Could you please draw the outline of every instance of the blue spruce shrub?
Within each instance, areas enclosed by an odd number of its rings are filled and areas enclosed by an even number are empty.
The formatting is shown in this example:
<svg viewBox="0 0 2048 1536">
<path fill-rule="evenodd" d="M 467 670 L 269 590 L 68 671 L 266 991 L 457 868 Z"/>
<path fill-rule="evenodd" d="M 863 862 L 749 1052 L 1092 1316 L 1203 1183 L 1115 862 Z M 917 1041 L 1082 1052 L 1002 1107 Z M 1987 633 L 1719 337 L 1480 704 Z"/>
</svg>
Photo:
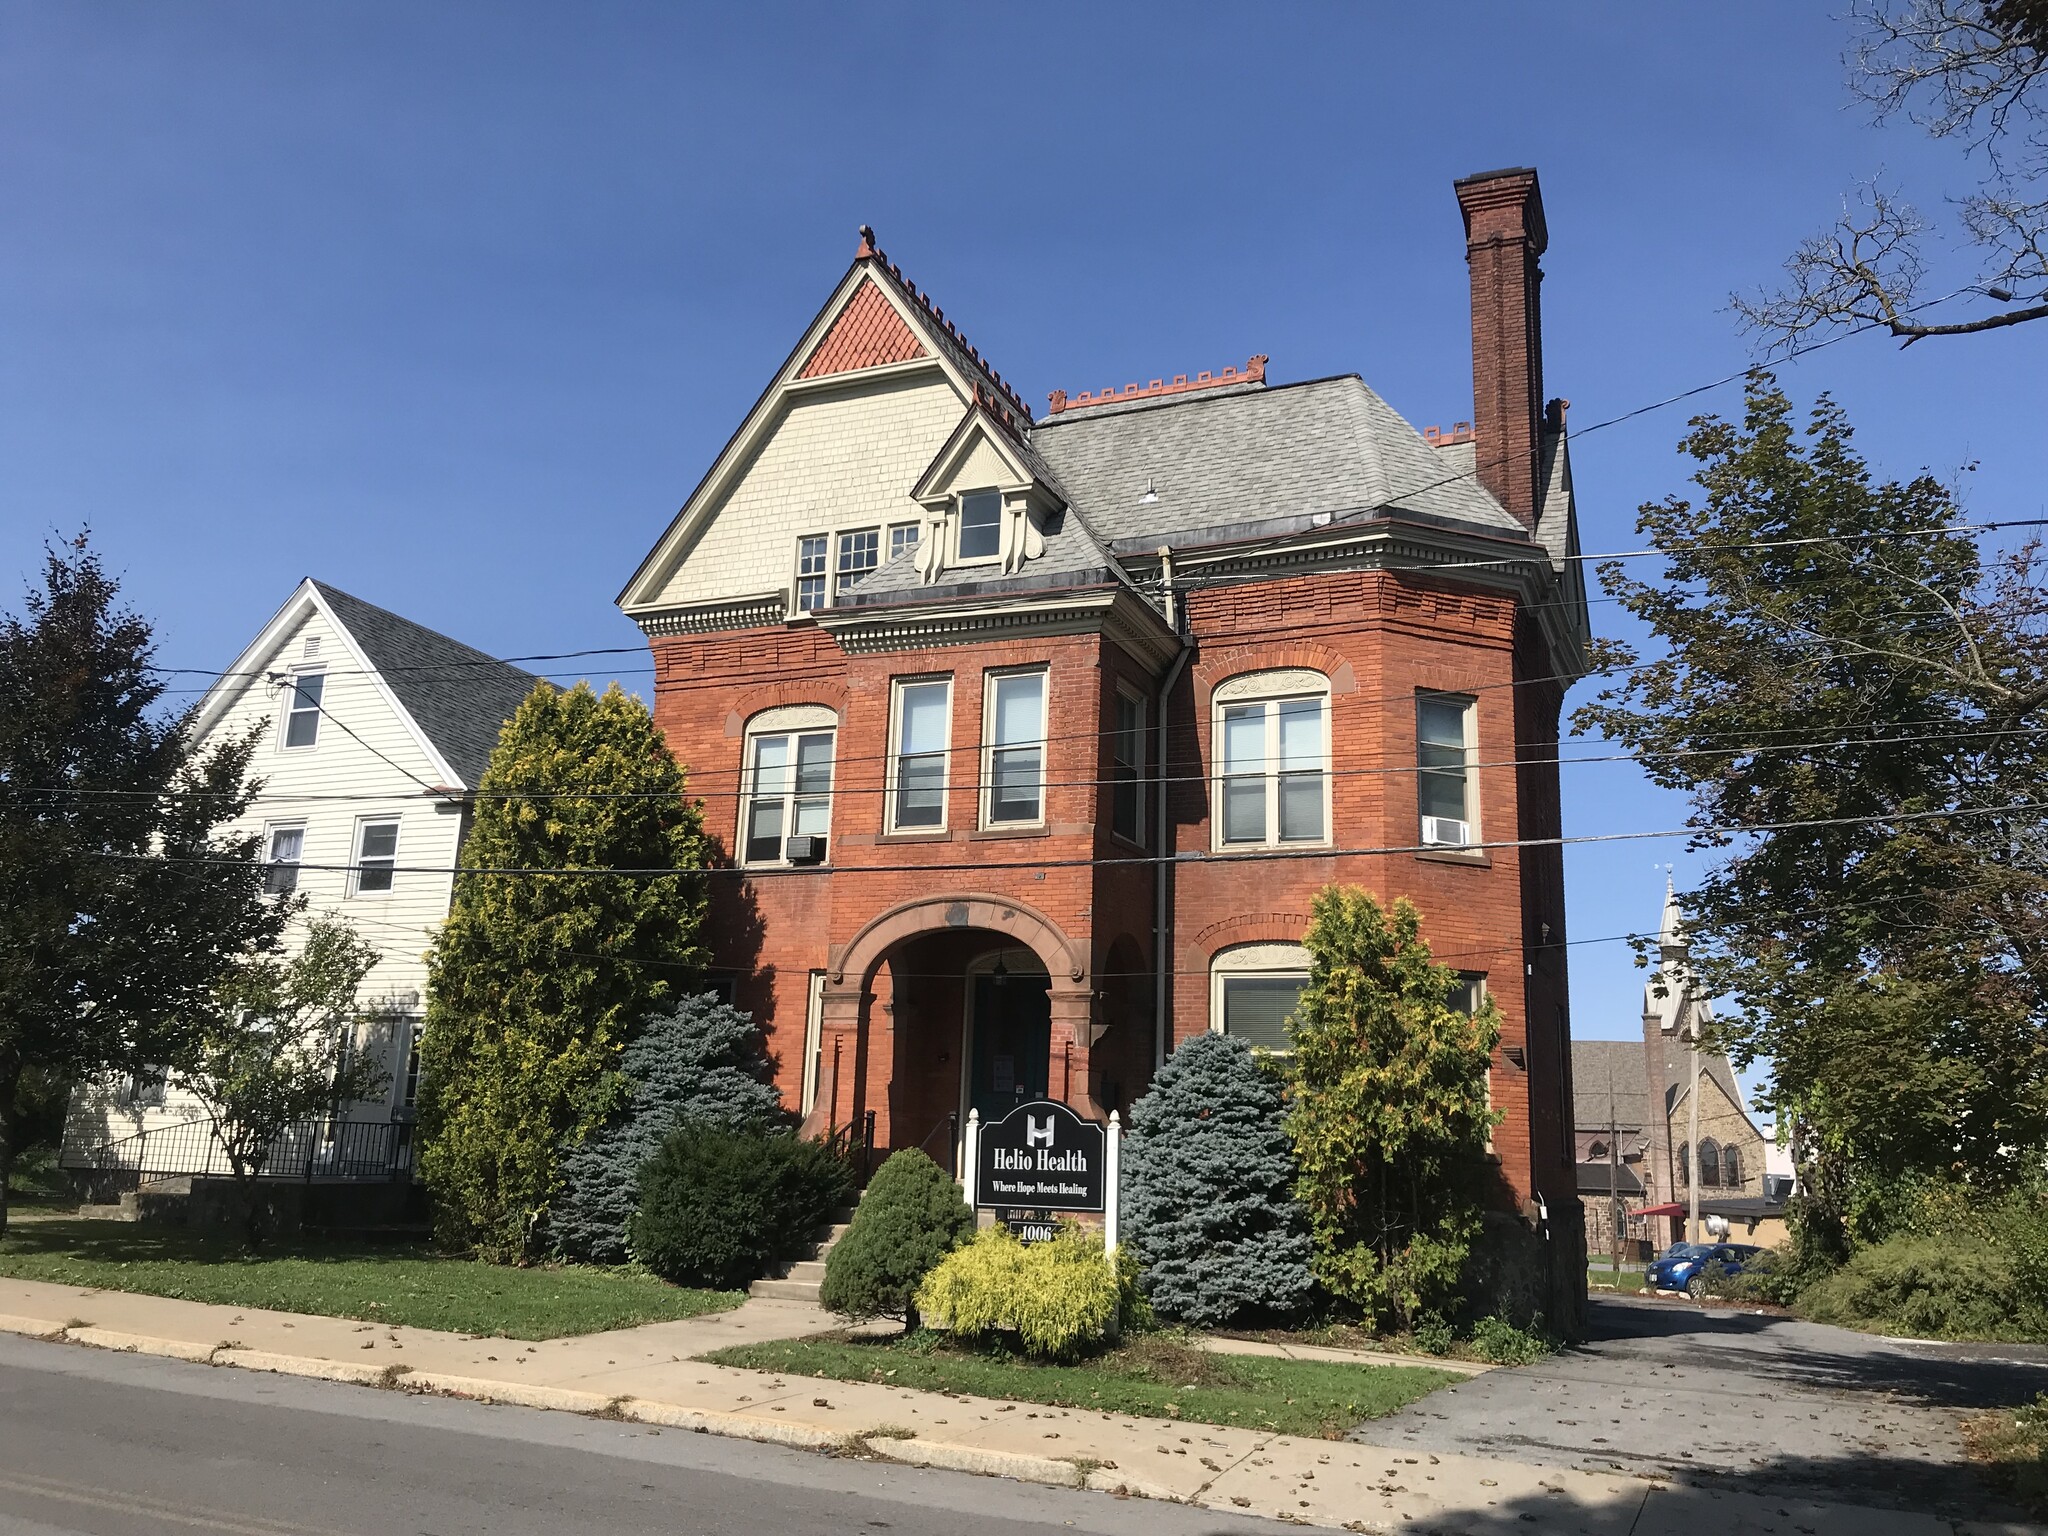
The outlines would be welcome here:
<svg viewBox="0 0 2048 1536">
<path fill-rule="evenodd" d="M 623 1049 L 618 1068 L 628 1093 L 622 1108 L 600 1133 L 561 1153 L 561 1186 L 548 1214 L 549 1229 L 555 1248 L 566 1257 L 620 1264 L 628 1259 L 628 1229 L 637 1204 L 639 1171 L 674 1129 L 685 1124 L 732 1128 L 784 1126 L 790 1121 L 769 1078 L 770 1068 L 759 1031 L 750 1016 L 708 994 L 682 998 L 671 1012 L 648 1019 Z"/>
<path fill-rule="evenodd" d="M 1161 1317 L 1203 1327 L 1224 1325 L 1247 1315 L 1283 1315 L 1299 1311 L 1309 1301 L 1311 1247 L 1305 1215 L 1292 1193 L 1297 1172 L 1284 1128 L 1282 1088 L 1241 1039 L 1207 1033 L 1183 1043 L 1156 1075 L 1151 1090 L 1131 1108 L 1121 1169 L 1122 1235 L 1140 1265 L 1139 1285 Z"/>
</svg>

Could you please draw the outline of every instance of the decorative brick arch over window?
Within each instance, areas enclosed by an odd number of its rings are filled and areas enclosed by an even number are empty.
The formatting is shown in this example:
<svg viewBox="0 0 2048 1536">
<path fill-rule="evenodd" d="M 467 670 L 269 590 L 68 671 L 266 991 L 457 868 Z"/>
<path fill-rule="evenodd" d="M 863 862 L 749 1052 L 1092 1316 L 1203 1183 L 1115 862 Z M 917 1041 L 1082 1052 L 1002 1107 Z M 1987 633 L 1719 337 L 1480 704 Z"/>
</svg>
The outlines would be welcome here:
<svg viewBox="0 0 2048 1536">
<path fill-rule="evenodd" d="M 1341 652 L 1315 641 L 1301 640 L 1282 643 L 1258 644 L 1235 647 L 1202 660 L 1192 669 L 1199 701 L 1205 708 L 1216 688 L 1243 673 L 1302 669 L 1317 672 L 1328 678 L 1330 694 L 1340 696 L 1356 692 L 1357 682 L 1352 664 Z"/>
<path fill-rule="evenodd" d="M 772 708 L 791 706 L 812 705 L 827 709 L 843 721 L 846 703 L 844 683 L 837 681 L 797 679 L 770 684 L 746 690 L 739 694 L 725 720 L 725 734 L 730 740 L 742 739 L 752 718 Z"/>
<path fill-rule="evenodd" d="M 1070 941 L 1055 923 L 1037 911 L 1012 899 L 984 893 L 960 893 L 919 899 L 897 905 L 876 916 L 835 957 L 827 972 L 827 987 L 836 990 L 864 989 L 889 951 L 900 942 L 921 934 L 963 929 L 979 929 L 1003 934 L 1033 951 L 1044 964 L 1055 988 L 1085 987 L 1090 977 L 1086 950 Z"/>
</svg>

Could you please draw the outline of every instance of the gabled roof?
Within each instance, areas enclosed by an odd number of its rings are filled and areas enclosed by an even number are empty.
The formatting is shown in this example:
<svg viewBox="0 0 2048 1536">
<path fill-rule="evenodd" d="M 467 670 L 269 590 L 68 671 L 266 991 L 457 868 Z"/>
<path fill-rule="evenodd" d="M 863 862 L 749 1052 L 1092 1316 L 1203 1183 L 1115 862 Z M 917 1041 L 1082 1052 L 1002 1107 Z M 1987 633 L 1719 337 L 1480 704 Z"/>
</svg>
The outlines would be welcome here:
<svg viewBox="0 0 2048 1536">
<path fill-rule="evenodd" d="M 312 612 L 319 611 L 333 624 L 354 663 L 391 706 L 447 789 L 475 789 L 504 724 L 541 679 L 438 632 L 307 577 L 201 701 L 194 712 L 194 734 L 203 734 L 275 664 L 279 647 Z"/>
<path fill-rule="evenodd" d="M 1525 538 L 1525 530 L 1472 477 L 1447 466 L 1417 431 L 1355 374 L 1282 386 L 1213 391 L 1065 414 L 1038 423 L 1030 436 L 1078 508 L 1102 537 L 1116 545 L 1291 516 L 1409 511 Z"/>
<path fill-rule="evenodd" d="M 1575 1129 L 1606 1130 L 1612 1118 L 1621 1131 L 1639 1131 L 1654 1121 L 1648 1113 L 1648 1078 L 1643 1044 L 1639 1041 L 1572 1040 L 1571 1055 Z"/>
<path fill-rule="evenodd" d="M 309 580 L 338 624 L 346 628 L 402 707 L 459 777 L 461 787 L 474 788 L 479 782 L 505 723 L 541 680 L 535 675 L 327 584 Z"/>
</svg>

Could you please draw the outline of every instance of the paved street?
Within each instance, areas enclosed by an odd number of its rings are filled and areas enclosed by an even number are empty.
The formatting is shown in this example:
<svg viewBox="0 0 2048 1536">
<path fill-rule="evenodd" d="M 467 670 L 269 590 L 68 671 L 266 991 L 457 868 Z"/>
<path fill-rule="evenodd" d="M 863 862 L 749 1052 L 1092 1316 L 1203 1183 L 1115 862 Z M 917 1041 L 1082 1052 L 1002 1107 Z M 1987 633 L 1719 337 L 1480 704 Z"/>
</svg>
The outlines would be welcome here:
<svg viewBox="0 0 2048 1536">
<path fill-rule="evenodd" d="M 1055 1530 L 1158 1533 L 1162 1536 L 1281 1531 L 1281 1526 L 1189 1508 L 813 1454 L 680 1431 L 205 1367 L 0 1336 L 0 1536 L 151 1536 L 183 1529 L 247 1536 L 414 1536 L 693 1533 L 891 1532 L 896 1536 L 953 1536 L 968 1524 L 991 1536 Z"/>
<path fill-rule="evenodd" d="M 2048 1348 L 1938 1344 L 1878 1338 L 1794 1319 L 1627 1298 L 1592 1302 L 1593 1340 L 1529 1368 L 1497 1371 L 1437 1393 L 1390 1417 L 1361 1427 L 1352 1439 L 1383 1446 L 1490 1456 L 1555 1467 L 1666 1474 L 1687 1482 L 1735 1491 L 1825 1498 L 1967 1518 L 2007 1518 L 1964 1459 L 1958 1424 L 1969 1411 L 2028 1400 L 2048 1387 Z"/>
</svg>

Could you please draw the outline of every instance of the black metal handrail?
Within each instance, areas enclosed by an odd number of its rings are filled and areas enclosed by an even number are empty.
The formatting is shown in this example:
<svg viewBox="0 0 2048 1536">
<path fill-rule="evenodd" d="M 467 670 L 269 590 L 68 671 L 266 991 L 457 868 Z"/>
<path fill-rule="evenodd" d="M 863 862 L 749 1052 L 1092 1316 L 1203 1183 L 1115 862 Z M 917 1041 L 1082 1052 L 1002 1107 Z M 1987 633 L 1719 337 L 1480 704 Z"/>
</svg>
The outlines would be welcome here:
<svg viewBox="0 0 2048 1536">
<path fill-rule="evenodd" d="M 254 1176 L 267 1179 L 362 1181 L 403 1179 L 412 1169 L 412 1125 L 403 1122 L 320 1119 L 291 1124 L 273 1138 L 259 1159 Z M 89 1172 L 132 1174 L 140 1179 L 200 1175 L 230 1176 L 235 1171 L 210 1119 L 192 1119 L 150 1128 L 65 1156 L 64 1167 Z"/>
</svg>

